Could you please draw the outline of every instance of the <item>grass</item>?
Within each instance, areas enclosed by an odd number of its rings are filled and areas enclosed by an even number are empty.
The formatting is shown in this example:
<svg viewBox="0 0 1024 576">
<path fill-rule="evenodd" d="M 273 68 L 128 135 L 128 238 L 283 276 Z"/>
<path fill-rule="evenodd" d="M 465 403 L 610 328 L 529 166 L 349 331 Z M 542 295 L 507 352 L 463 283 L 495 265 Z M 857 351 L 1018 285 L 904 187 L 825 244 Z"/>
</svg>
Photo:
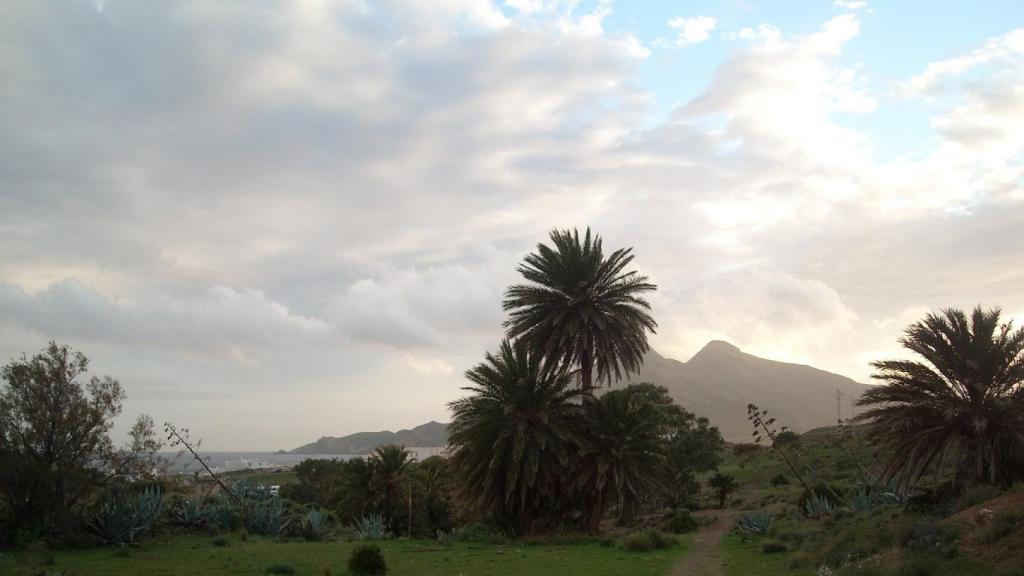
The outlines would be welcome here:
<svg viewBox="0 0 1024 576">
<path fill-rule="evenodd" d="M 233 537 L 231 547 L 213 547 L 210 537 L 180 536 L 163 540 L 155 538 L 136 548 L 127 548 L 129 554 L 117 557 L 112 548 L 57 551 L 52 565 L 44 565 L 21 554 L 7 553 L 0 555 L 0 574 L 7 576 L 31 576 L 44 570 L 78 576 L 110 576 L 146 574 L 150 576 L 167 576 L 185 574 L 192 576 L 219 576 L 267 574 L 271 566 L 292 565 L 296 575 L 346 574 L 349 554 L 360 543 L 285 541 L 251 537 L 246 542 Z M 665 576 L 685 552 L 692 538 L 682 537 L 683 545 L 669 549 L 638 553 L 598 544 L 506 546 L 458 543 L 443 546 L 431 541 L 391 540 L 377 542 L 384 552 L 390 576 L 449 576 L 461 574 L 479 576 L 498 576 L 528 574 L 535 576 L 616 576 Z"/>
<path fill-rule="evenodd" d="M 762 552 L 762 538 L 746 539 L 738 534 L 733 533 L 725 536 L 722 541 L 720 551 L 723 560 L 725 564 L 725 572 L 727 576 L 746 576 L 750 575 L 765 576 L 776 576 L 809 573 L 805 570 L 790 570 L 790 552 L 781 552 L 766 554 Z"/>
</svg>

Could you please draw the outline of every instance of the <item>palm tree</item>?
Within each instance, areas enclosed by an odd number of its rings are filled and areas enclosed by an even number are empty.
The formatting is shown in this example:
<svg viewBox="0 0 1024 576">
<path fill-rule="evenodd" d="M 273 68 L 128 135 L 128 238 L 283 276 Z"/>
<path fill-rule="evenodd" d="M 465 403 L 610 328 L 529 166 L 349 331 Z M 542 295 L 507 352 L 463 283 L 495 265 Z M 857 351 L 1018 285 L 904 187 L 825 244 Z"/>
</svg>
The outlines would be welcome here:
<svg viewBox="0 0 1024 576">
<path fill-rule="evenodd" d="M 454 419 L 450 426 L 449 446 L 452 452 L 453 476 L 458 480 L 457 495 L 466 503 L 490 514 L 508 529 L 518 533 L 528 531 L 569 493 L 571 467 L 578 451 L 577 434 L 581 412 L 580 400 L 584 393 L 572 386 L 571 377 L 565 370 L 546 370 L 542 360 L 524 341 L 510 342 L 502 341 L 498 355 L 487 354 L 485 361 L 466 373 L 472 385 L 464 388 L 470 395 L 450 403 Z"/>
<path fill-rule="evenodd" d="M 736 490 L 739 486 L 732 475 L 716 472 L 708 481 L 708 485 L 715 490 L 715 495 L 718 502 L 719 508 L 724 508 L 726 500 L 730 494 Z"/>
<path fill-rule="evenodd" d="M 858 405 L 871 407 L 856 419 L 871 424 L 871 437 L 878 443 L 891 449 L 893 454 L 884 474 L 887 479 L 897 476 L 905 483 L 913 482 L 933 466 L 937 474 L 948 457 L 954 467 L 953 485 L 960 487 L 979 482 L 1007 485 L 1024 477 L 1024 329 L 1013 330 L 1012 321 L 1000 325 L 1000 309 L 985 311 L 978 306 L 969 317 L 961 310 L 948 309 L 909 326 L 900 341 L 904 347 L 922 357 L 926 361 L 894 360 L 874 362 L 875 378 L 886 383 L 869 389 L 858 401 Z"/>
<path fill-rule="evenodd" d="M 502 307 L 511 314 L 505 324 L 508 338 L 525 338 L 549 360 L 548 367 L 569 366 L 578 369 L 580 387 L 587 392 L 592 389 L 595 369 L 597 382 L 617 380 L 625 373 L 638 371 L 644 354 L 648 350 L 647 331 L 654 332 L 657 326 L 648 312 L 651 308 L 641 295 L 657 288 L 646 277 L 625 269 L 633 261 L 632 248 L 616 250 L 605 259 L 600 235 L 591 236 L 589 227 L 582 242 L 577 231 L 551 231 L 550 236 L 553 247 L 538 243 L 536 253 L 529 254 L 517 269 L 529 283 L 511 286 L 506 293 Z"/>
<path fill-rule="evenodd" d="M 397 528 L 394 523 L 397 505 L 395 496 L 398 492 L 399 484 L 403 480 L 405 471 L 411 461 L 410 454 L 404 446 L 392 445 L 378 446 L 369 456 L 368 461 L 371 467 L 373 480 L 381 499 L 381 511 L 389 527 L 393 529 Z"/>
<path fill-rule="evenodd" d="M 596 531 L 605 512 L 610 505 L 617 505 L 623 520 L 633 519 L 643 498 L 657 495 L 663 490 L 666 473 L 668 441 L 663 437 L 663 424 L 654 404 L 641 397 L 642 392 L 630 387 L 623 390 L 610 391 L 599 398 L 585 402 L 586 424 L 584 435 L 581 465 L 578 475 L 580 492 L 590 504 L 586 513 L 588 530 Z"/>
</svg>

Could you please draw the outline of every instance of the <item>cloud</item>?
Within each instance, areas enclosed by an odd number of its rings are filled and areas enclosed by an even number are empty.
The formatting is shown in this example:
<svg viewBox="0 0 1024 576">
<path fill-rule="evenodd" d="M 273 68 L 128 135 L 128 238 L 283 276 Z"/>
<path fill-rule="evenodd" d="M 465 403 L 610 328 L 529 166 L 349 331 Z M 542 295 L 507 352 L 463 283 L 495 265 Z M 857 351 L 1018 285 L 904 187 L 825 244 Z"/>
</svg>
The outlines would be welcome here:
<svg viewBox="0 0 1024 576">
<path fill-rule="evenodd" d="M 834 0 L 833 5 L 835 7 L 847 10 L 859 10 L 863 9 L 867 7 L 867 2 L 863 0 Z"/>
<path fill-rule="evenodd" d="M 734 342 L 747 351 L 773 358 L 786 358 L 803 361 L 811 358 L 837 336 L 850 331 L 858 318 L 835 289 L 819 280 L 795 277 L 782 271 L 753 269 L 723 273 L 705 278 L 699 284 L 688 286 L 685 292 L 672 293 L 668 297 L 673 300 L 671 321 L 662 321 L 661 325 L 670 327 L 670 331 L 659 336 L 662 341 L 687 344 L 677 349 L 676 355 L 682 356 L 685 349 L 693 351 L 711 339 L 723 339 Z"/>
<path fill-rule="evenodd" d="M 187 297 L 153 294 L 135 302 L 108 297 L 74 279 L 67 279 L 30 295 L 16 285 L 0 282 L 0 318 L 51 338 L 71 338 L 109 343 L 163 347 L 195 353 L 216 353 L 250 364 L 255 363 L 243 353 L 247 346 L 270 346 L 285 338 L 293 342 L 329 338 L 332 330 L 324 321 L 295 314 L 284 305 L 270 299 L 260 290 L 212 287 L 200 294 Z"/>
<path fill-rule="evenodd" d="M 699 95 L 653 123 L 651 111 L 665 105 L 638 80 L 647 48 L 636 31 L 619 28 L 608 2 L 463 2 L 438 7 L 416 2 L 285 3 L 259 10 L 204 1 L 157 5 L 21 2 L 0 24 L 0 154 L 4 188 L 0 202 L 0 356 L 34 351 L 50 337 L 70 340 L 96 360 L 97 368 L 124 379 L 135 409 L 207 430 L 222 449 L 296 445 L 321 435 L 410 426 L 447 416 L 443 404 L 459 394 L 462 373 L 501 338 L 501 291 L 518 278 L 514 268 L 553 227 L 594 226 L 610 246 L 634 246 L 638 264 L 661 288 L 652 301 L 660 329 L 653 345 L 662 352 L 684 359 L 713 337 L 726 337 L 752 352 L 865 376 L 864 359 L 897 339 L 903 311 L 982 302 L 1021 311 L 1022 187 L 1018 32 L 995 38 L 973 51 L 926 66 L 893 93 L 847 50 L 862 28 L 859 13 L 838 15 L 803 35 L 763 24 L 728 34 L 732 49 Z M 895 98 L 906 98 L 931 116 L 936 138 L 890 160 L 877 160 L 871 135 L 857 126 Z M 245 434 L 250 421 L 276 424 Z"/>
<path fill-rule="evenodd" d="M 416 356 L 411 354 L 406 354 L 404 358 L 406 364 L 417 373 L 426 375 L 437 374 L 449 375 L 454 372 L 454 368 L 451 364 L 440 358 L 433 358 Z"/>
<path fill-rule="evenodd" d="M 676 31 L 677 35 L 675 41 L 675 46 L 684 46 L 703 42 L 710 38 L 711 32 L 715 29 L 717 22 L 715 18 L 708 16 L 696 16 L 692 17 L 678 17 L 668 20 L 669 27 Z"/>
</svg>

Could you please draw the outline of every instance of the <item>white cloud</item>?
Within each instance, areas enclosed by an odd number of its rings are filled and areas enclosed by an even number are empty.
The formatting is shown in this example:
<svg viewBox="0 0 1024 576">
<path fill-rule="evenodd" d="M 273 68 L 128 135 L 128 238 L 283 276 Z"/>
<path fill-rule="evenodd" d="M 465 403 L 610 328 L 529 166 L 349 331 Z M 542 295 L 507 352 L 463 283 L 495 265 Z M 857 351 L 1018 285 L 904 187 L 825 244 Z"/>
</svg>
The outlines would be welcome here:
<svg viewBox="0 0 1024 576">
<path fill-rule="evenodd" d="M 859 10 L 863 9 L 867 7 L 867 2 L 864 0 L 834 0 L 833 5 L 838 8 L 849 10 Z"/>
<path fill-rule="evenodd" d="M 982 303 L 1023 310 L 1021 139 L 1018 35 L 995 38 L 961 63 L 929 66 L 903 95 L 932 113 L 937 143 L 881 163 L 854 115 L 871 114 L 885 97 L 866 66 L 849 62 L 846 46 L 861 30 L 856 15 L 836 16 L 808 35 L 764 25 L 731 33 L 734 49 L 699 96 L 677 108 L 666 123 L 649 125 L 655 96 L 637 86 L 637 58 L 648 54 L 642 40 L 610 25 L 611 3 L 515 1 L 501 16 L 489 2 L 281 5 L 262 12 L 206 2 L 107 5 L 102 13 L 28 1 L 16 7 L 19 17 L 0 20 L 0 107 L 15 112 L 0 118 L 0 156 L 6 159 L 0 211 L 0 357 L 31 352 L 51 337 L 69 340 L 126 383 L 136 408 L 214 431 L 222 448 L 265 448 L 278 430 L 296 444 L 321 435 L 410 425 L 446 417 L 444 402 L 458 395 L 462 373 L 500 340 L 502 289 L 516 279 L 515 266 L 552 227 L 594 226 L 610 246 L 635 246 L 638 265 L 662 287 L 654 300 L 658 350 L 683 359 L 712 337 L 726 337 L 753 352 L 865 376 L 864 358 L 896 342 L 902 310 Z M 246 436 L 245 422 L 281 422 Z"/>
<path fill-rule="evenodd" d="M 715 18 L 708 16 L 695 16 L 693 17 L 677 17 L 668 21 L 668 25 L 677 33 L 675 44 L 678 46 L 683 46 L 700 43 L 710 38 L 711 32 L 715 29 L 717 22 Z"/>
<path fill-rule="evenodd" d="M 442 358 L 424 357 L 409 354 L 404 355 L 404 362 L 417 373 L 427 375 L 439 374 L 444 375 L 449 375 L 453 374 L 455 370 L 453 366 Z"/>
</svg>

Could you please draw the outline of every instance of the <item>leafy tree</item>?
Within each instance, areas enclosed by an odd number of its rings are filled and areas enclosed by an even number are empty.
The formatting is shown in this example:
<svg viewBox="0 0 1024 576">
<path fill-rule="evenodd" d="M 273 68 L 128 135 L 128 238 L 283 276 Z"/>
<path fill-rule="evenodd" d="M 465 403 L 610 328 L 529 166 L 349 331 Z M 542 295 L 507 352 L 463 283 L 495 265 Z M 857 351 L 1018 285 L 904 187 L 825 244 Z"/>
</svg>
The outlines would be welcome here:
<svg viewBox="0 0 1024 576">
<path fill-rule="evenodd" d="M 708 481 L 709 487 L 713 488 L 720 508 L 723 508 L 729 495 L 736 490 L 739 486 L 732 475 L 726 474 L 719 472 L 712 476 Z"/>
<path fill-rule="evenodd" d="M 569 492 L 574 461 L 579 449 L 577 433 L 582 415 L 581 400 L 586 394 L 573 386 L 566 370 L 546 369 L 543 360 L 522 340 L 512 342 L 504 340 L 496 355 L 488 353 L 484 362 L 465 373 L 473 385 L 463 388 L 470 394 L 449 404 L 453 414 L 449 439 L 452 469 L 457 482 L 456 494 L 465 503 L 488 513 L 508 530 L 518 533 L 526 532 L 550 515 Z"/>
<path fill-rule="evenodd" d="M 648 383 L 628 385 L 625 389 L 634 402 L 647 404 L 651 407 L 652 417 L 658 428 L 658 434 L 664 441 L 664 450 L 667 454 L 666 479 L 665 483 L 670 504 L 674 507 L 690 505 L 699 493 L 700 486 L 696 475 L 715 469 L 720 463 L 725 444 L 719 431 L 705 417 L 698 417 L 674 402 L 666 388 Z M 627 505 L 622 511 L 620 520 L 630 521 L 637 511 Z"/>
<path fill-rule="evenodd" d="M 1013 330 L 1012 322 L 1000 324 L 1000 309 L 984 310 L 977 306 L 969 316 L 959 309 L 948 309 L 910 325 L 900 340 L 901 345 L 925 360 L 887 360 L 874 363 L 875 378 L 885 383 L 867 391 L 857 403 L 870 409 L 856 417 L 856 421 L 871 423 L 869 436 L 873 441 L 892 449 L 893 455 L 884 473 L 888 479 L 898 475 L 905 483 L 915 481 L 931 467 L 941 470 L 944 458 L 950 458 L 954 467 L 954 485 L 961 486 L 984 482 L 1006 486 L 1024 477 L 1024 329 Z"/>
<path fill-rule="evenodd" d="M 510 313 L 505 325 L 509 339 L 524 338 L 548 360 L 547 367 L 553 369 L 569 366 L 578 370 L 580 388 L 589 392 L 595 382 L 611 382 L 639 369 L 644 353 L 648 351 L 647 332 L 655 332 L 656 324 L 648 312 L 650 307 L 643 294 L 657 289 L 646 277 L 625 269 L 633 261 L 632 248 L 620 249 L 605 257 L 600 236 L 592 236 L 588 227 L 582 242 L 577 230 L 552 231 L 549 236 L 553 246 L 538 244 L 536 253 L 529 254 L 517 269 L 528 283 L 511 286 L 506 292 L 503 308 Z"/>
<path fill-rule="evenodd" d="M 718 427 L 712 426 L 706 417 L 697 417 L 691 413 L 684 411 L 685 417 L 675 431 L 670 441 L 669 456 L 670 485 L 673 489 L 669 494 L 671 504 L 675 507 L 688 506 L 699 497 L 700 484 L 697 480 L 698 475 L 717 468 L 721 462 L 725 444 Z"/>
<path fill-rule="evenodd" d="M 777 434 L 773 441 L 773 447 L 782 448 L 799 446 L 800 442 L 800 436 L 795 432 L 788 429 Z"/>
<path fill-rule="evenodd" d="M 584 402 L 586 425 L 583 432 L 583 448 L 580 468 L 577 474 L 582 492 L 587 498 L 589 506 L 586 514 L 588 530 L 596 531 L 609 504 L 617 505 L 624 516 L 633 516 L 644 498 L 659 495 L 665 488 L 667 456 L 667 445 L 656 405 L 636 393 L 636 388 L 609 391 L 601 397 Z"/>
<path fill-rule="evenodd" d="M 142 415 L 130 430 L 128 445 L 116 449 L 109 437 L 113 418 L 120 414 L 124 393 L 119 383 L 108 376 L 78 381 L 88 368 L 87 357 L 52 341 L 45 349 L 31 358 L 23 356 L 0 369 L 0 375 L 7 384 L 0 391 L 0 500 L 15 527 L 42 528 L 59 530 L 71 527 L 87 498 L 96 488 L 118 479 L 141 476 L 151 472 L 160 443 L 154 439 L 152 419 Z"/>
</svg>

